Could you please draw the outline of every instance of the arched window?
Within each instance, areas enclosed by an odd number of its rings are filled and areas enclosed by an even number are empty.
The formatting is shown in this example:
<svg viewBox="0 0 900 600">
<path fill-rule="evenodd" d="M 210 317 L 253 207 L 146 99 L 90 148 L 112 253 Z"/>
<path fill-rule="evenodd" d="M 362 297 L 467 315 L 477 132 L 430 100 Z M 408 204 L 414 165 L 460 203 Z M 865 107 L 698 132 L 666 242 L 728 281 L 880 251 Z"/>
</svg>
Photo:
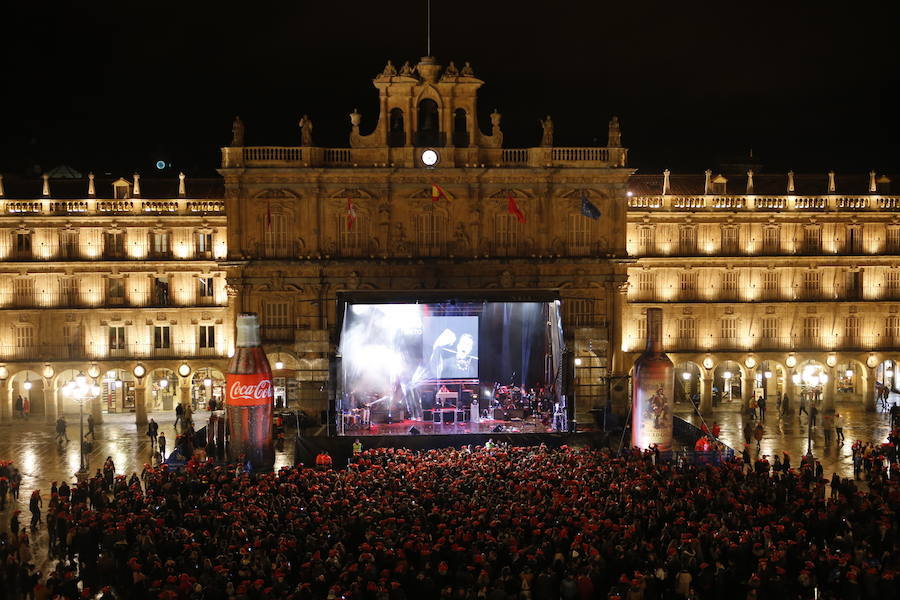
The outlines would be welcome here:
<svg viewBox="0 0 900 600">
<path fill-rule="evenodd" d="M 439 114 L 437 103 L 433 100 L 429 99 L 423 99 L 418 106 L 418 129 L 416 133 L 416 146 L 420 147 L 431 146 L 442 146 L 440 133 Z"/>
<path fill-rule="evenodd" d="M 405 138 L 404 117 L 402 109 L 398 108 L 392 108 L 389 113 L 389 120 L 388 143 L 389 147 L 401 147 L 405 145 Z"/>
<path fill-rule="evenodd" d="M 454 111 L 453 144 L 456 147 L 468 147 L 469 143 L 468 122 L 466 110 L 459 108 Z"/>
</svg>

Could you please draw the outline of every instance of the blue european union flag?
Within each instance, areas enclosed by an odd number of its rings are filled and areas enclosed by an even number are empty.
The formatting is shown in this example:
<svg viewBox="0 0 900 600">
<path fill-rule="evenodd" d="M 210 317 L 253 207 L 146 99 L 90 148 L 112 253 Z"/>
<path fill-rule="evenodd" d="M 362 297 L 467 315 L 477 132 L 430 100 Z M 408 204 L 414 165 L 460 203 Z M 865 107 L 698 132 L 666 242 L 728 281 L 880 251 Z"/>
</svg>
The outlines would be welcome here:
<svg viewBox="0 0 900 600">
<path fill-rule="evenodd" d="M 588 198 L 586 192 L 583 191 L 581 197 L 581 214 L 594 220 L 598 220 L 601 216 L 601 212 Z"/>
</svg>

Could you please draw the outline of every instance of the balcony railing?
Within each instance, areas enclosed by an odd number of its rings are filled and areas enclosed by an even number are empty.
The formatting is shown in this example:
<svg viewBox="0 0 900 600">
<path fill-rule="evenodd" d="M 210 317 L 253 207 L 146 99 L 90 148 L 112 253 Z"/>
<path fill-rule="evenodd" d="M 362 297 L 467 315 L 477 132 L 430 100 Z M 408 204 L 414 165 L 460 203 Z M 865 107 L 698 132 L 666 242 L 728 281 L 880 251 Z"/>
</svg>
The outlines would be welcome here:
<svg viewBox="0 0 900 600">
<path fill-rule="evenodd" d="M 775 257 L 807 257 L 863 256 L 900 255 L 900 247 L 887 246 L 873 249 L 866 251 L 857 244 L 844 244 L 830 250 L 822 247 L 809 247 L 798 244 L 795 248 L 783 247 L 761 247 L 729 249 L 714 247 L 707 251 L 701 251 L 698 246 L 685 246 L 675 244 L 671 249 L 642 246 L 637 248 L 632 252 L 632 256 L 638 258 L 691 258 L 706 259 L 712 257 L 752 257 L 756 256 Z"/>
<path fill-rule="evenodd" d="M 64 201 L 48 198 L 31 200 L 0 200 L 0 215 L 16 215 L 79 216 L 120 214 L 124 215 L 133 214 L 173 215 L 178 216 L 202 214 L 207 215 L 225 215 L 225 200 L 209 199 L 210 200 L 195 199 L 189 200 L 185 198 L 150 200 L 135 199 L 119 200 L 90 198 L 79 200 Z"/>
<path fill-rule="evenodd" d="M 125 308 L 152 308 L 206 306 L 225 306 L 225 302 L 216 302 L 215 297 L 203 296 L 198 295 L 186 301 L 177 301 L 170 295 L 152 292 L 145 298 L 111 297 L 107 295 L 92 297 L 75 292 L 36 292 L 28 294 L 6 290 L 0 292 L 0 309 L 61 308 L 102 308 L 106 307 Z"/>
<path fill-rule="evenodd" d="M 786 195 L 773 196 L 741 195 L 721 195 L 717 194 L 684 196 L 670 195 L 635 196 L 628 199 L 628 209 L 641 211 L 706 212 L 727 211 L 756 212 L 766 211 L 787 212 L 796 211 L 805 213 L 834 211 L 853 212 L 867 211 L 878 212 L 891 212 L 900 210 L 900 197 L 882 195 L 874 193 L 866 195 L 846 195 L 830 194 L 810 196 Z"/>
<path fill-rule="evenodd" d="M 50 361 L 83 360 L 138 359 L 224 358 L 226 351 L 216 348 L 201 348 L 194 344 L 173 344 L 166 348 L 155 348 L 153 344 L 126 344 L 118 348 L 111 348 L 106 345 L 72 343 L 74 344 L 37 344 L 22 346 L 0 346 L 0 361 Z"/>
<path fill-rule="evenodd" d="M 641 291 L 633 287 L 629 293 L 629 301 L 637 303 L 683 303 L 782 302 L 794 301 L 815 302 L 900 301 L 900 290 L 881 286 L 828 286 L 824 285 L 817 289 L 800 286 L 782 286 L 775 288 L 748 288 L 744 285 L 738 289 L 723 290 L 715 287 L 699 287 L 695 290 L 683 290 L 672 293 L 653 291 Z"/>
<path fill-rule="evenodd" d="M 295 339 L 295 335 L 296 327 L 292 326 L 281 326 L 263 325 L 260 329 L 262 341 L 265 342 L 272 342 L 293 343 Z"/>
<path fill-rule="evenodd" d="M 101 244 L 62 244 L 57 246 L 43 247 L 35 247 L 25 250 L 11 249 L 5 257 L 0 254 L 0 260 L 20 262 L 68 261 L 115 261 L 176 260 L 215 260 L 212 250 L 196 251 L 189 245 L 184 251 L 179 245 L 178 252 L 171 249 L 155 248 L 152 244 L 130 243 L 126 245 L 105 246 Z"/>
<path fill-rule="evenodd" d="M 762 337 L 758 335 L 747 338 L 726 338 L 707 336 L 699 336 L 695 338 L 664 337 L 663 350 L 670 353 L 722 352 L 811 351 L 876 351 L 900 349 L 900 336 L 871 335 L 850 337 L 806 336 L 801 334 L 796 336 Z M 646 344 L 645 339 L 635 338 L 628 343 L 629 351 L 634 352 L 642 351 Z"/>
<path fill-rule="evenodd" d="M 444 146 L 447 134 L 440 132 L 436 138 L 425 139 L 417 137 L 412 147 L 390 143 L 383 147 L 336 148 L 264 146 L 256 147 L 222 147 L 222 168 L 324 167 L 341 168 L 383 166 L 412 167 L 417 165 L 417 146 Z M 441 166 L 455 167 L 471 166 L 510 167 L 556 167 L 585 168 L 626 166 L 627 150 L 623 148 L 582 147 L 526 148 L 511 149 L 463 147 L 461 143 L 457 153 L 443 152 L 441 158 Z"/>
</svg>

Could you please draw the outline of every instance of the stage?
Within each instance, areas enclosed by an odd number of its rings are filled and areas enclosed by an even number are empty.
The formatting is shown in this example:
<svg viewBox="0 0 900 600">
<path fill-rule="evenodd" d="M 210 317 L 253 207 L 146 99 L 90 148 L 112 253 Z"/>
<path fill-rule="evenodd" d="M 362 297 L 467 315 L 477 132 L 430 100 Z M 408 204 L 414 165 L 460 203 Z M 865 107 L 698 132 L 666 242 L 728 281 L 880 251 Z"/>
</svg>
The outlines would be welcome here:
<svg viewBox="0 0 900 600">
<path fill-rule="evenodd" d="M 553 432 L 551 428 L 533 420 L 519 420 L 513 421 L 484 419 L 479 422 L 464 422 L 438 423 L 423 421 L 405 420 L 389 424 L 381 423 L 374 423 L 369 427 L 362 426 L 346 430 L 343 435 L 348 437 L 377 436 L 408 436 L 410 428 L 414 427 L 423 435 L 448 435 L 493 433 L 498 426 L 503 428 L 503 433 L 525 433 L 532 434 Z"/>
</svg>

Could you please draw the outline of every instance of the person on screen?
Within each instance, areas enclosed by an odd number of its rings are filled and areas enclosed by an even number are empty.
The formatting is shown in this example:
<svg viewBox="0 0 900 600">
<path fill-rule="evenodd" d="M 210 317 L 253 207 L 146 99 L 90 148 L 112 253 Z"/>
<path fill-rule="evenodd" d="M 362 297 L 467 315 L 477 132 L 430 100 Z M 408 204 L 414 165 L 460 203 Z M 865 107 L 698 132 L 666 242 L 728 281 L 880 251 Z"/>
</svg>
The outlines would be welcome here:
<svg viewBox="0 0 900 600">
<path fill-rule="evenodd" d="M 467 332 L 459 336 L 449 329 L 445 329 L 434 342 L 433 349 L 429 363 L 435 378 L 440 379 L 473 378 L 477 377 L 477 357 L 472 354 L 475 343 L 474 337 Z"/>
</svg>

